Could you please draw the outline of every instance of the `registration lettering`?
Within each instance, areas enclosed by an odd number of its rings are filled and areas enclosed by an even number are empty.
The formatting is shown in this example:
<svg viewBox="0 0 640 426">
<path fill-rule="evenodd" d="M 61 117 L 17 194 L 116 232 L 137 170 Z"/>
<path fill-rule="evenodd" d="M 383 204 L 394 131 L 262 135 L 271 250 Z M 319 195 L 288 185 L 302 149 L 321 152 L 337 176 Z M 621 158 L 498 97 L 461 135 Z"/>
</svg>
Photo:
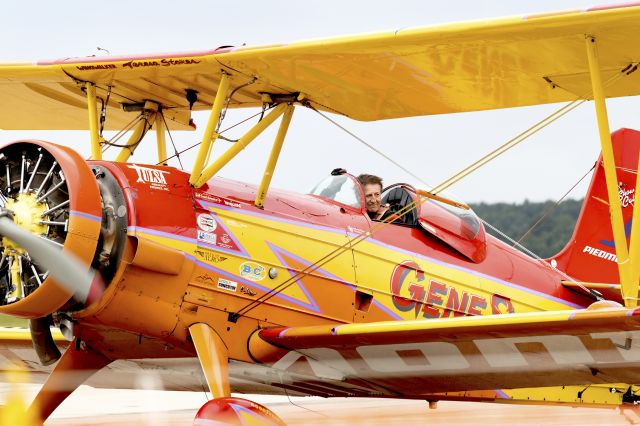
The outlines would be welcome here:
<svg viewBox="0 0 640 426">
<path fill-rule="evenodd" d="M 447 371 L 480 373 L 538 369 L 543 370 L 565 370 L 572 365 L 599 366 L 613 365 L 622 366 L 626 363 L 636 365 L 640 360 L 640 330 L 617 332 L 593 333 L 582 337 L 570 335 L 553 335 L 479 339 L 464 342 L 423 342 L 377 345 L 363 345 L 341 350 L 325 348 L 300 349 L 288 352 L 272 365 L 271 367 L 295 373 L 310 372 L 319 377 L 329 377 L 337 379 L 353 374 L 357 369 L 358 375 L 366 375 L 367 370 L 372 377 L 378 374 L 437 375 Z M 630 339 L 633 343 L 627 348 L 623 344 Z M 471 344 L 477 350 L 469 351 Z"/>
</svg>

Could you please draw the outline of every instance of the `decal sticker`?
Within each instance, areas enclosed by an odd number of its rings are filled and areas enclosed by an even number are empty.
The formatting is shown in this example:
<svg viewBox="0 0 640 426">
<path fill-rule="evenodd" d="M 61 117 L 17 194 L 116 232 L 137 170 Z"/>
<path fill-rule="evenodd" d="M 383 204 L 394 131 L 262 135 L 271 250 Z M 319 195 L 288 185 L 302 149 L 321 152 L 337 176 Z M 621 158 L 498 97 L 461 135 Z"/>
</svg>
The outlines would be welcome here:
<svg viewBox="0 0 640 426">
<path fill-rule="evenodd" d="M 224 290 L 236 292 L 237 288 L 237 282 L 221 278 L 218 279 L 217 287 Z"/>
<path fill-rule="evenodd" d="M 216 235 L 213 233 L 209 233 L 204 231 L 198 230 L 197 235 L 198 242 L 199 241 L 203 241 L 203 242 L 215 245 L 217 240 Z"/>
<path fill-rule="evenodd" d="M 194 192 L 195 198 L 201 199 L 206 201 L 218 204 L 236 208 L 241 208 L 241 204 L 235 201 L 227 199 L 223 197 L 219 197 L 205 192 Z"/>
<path fill-rule="evenodd" d="M 259 264 L 252 262 L 246 262 L 240 265 L 240 276 L 246 279 L 253 281 L 260 281 L 264 279 L 266 275 L 266 268 Z"/>
<path fill-rule="evenodd" d="M 587 245 L 585 245 L 583 249 L 583 253 L 585 252 L 593 256 L 597 257 L 617 263 L 617 258 L 616 254 L 608 252 L 604 250 L 597 249 Z"/>
<path fill-rule="evenodd" d="M 215 252 L 207 250 L 199 250 L 201 249 L 194 251 L 197 256 L 197 257 L 206 262 L 213 263 L 219 263 L 225 261 L 227 258 Z"/>
<path fill-rule="evenodd" d="M 200 230 L 207 232 L 213 232 L 217 228 L 217 224 L 214 218 L 209 214 L 199 214 L 197 217 L 197 224 Z"/>
<path fill-rule="evenodd" d="M 88 70 L 93 70 L 112 69 L 116 69 L 116 65 L 114 64 L 99 64 L 95 65 L 88 65 L 76 66 L 76 70 L 77 69 L 81 71 Z"/>
<path fill-rule="evenodd" d="M 201 61 L 194 59 L 168 59 L 164 58 L 160 60 L 140 60 L 130 61 L 122 64 L 122 68 L 128 68 L 151 67 L 156 67 L 163 66 L 163 67 L 179 65 L 186 65 L 197 64 Z"/>
<path fill-rule="evenodd" d="M 626 184 L 622 182 L 619 182 L 618 185 L 619 196 L 621 204 L 623 208 L 634 205 L 635 197 L 635 188 L 628 188 Z"/>
<path fill-rule="evenodd" d="M 258 293 L 256 291 L 251 288 L 247 286 L 242 285 L 240 288 L 240 292 L 246 295 L 250 296 L 254 296 Z"/>
<path fill-rule="evenodd" d="M 240 251 L 237 245 L 231 237 L 227 233 L 220 231 L 219 236 L 219 238 L 216 245 L 221 248 L 229 250 L 236 252 Z"/>
<path fill-rule="evenodd" d="M 167 183 L 164 174 L 170 174 L 170 172 L 156 169 L 148 167 L 145 167 L 134 164 L 135 165 L 128 165 L 127 167 L 135 170 L 138 178 L 135 183 L 145 183 L 149 184 L 150 188 L 168 191 Z"/>
<path fill-rule="evenodd" d="M 195 281 L 203 284 L 214 285 L 215 281 L 210 275 L 206 274 L 200 274 L 202 275 L 198 275 L 195 279 Z"/>
<path fill-rule="evenodd" d="M 220 252 L 227 253 L 242 254 L 240 255 L 249 256 L 234 236 L 232 232 L 218 216 L 213 212 L 200 213 L 196 216 L 197 220 L 198 240 L 199 247 L 207 247 Z M 201 234 L 201 233 L 210 234 L 207 236 Z"/>
</svg>

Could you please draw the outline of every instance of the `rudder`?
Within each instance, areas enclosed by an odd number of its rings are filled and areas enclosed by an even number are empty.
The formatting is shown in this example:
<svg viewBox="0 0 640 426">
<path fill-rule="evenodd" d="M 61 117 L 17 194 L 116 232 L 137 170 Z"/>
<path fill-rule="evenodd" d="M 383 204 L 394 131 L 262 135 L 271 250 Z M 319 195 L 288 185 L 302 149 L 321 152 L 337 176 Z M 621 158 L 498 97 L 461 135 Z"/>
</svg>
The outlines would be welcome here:
<svg viewBox="0 0 640 426">
<path fill-rule="evenodd" d="M 557 268 L 579 281 L 618 284 L 619 280 L 617 261 L 609 210 L 604 168 L 601 155 L 596 164 L 595 170 L 571 239 L 562 251 L 550 259 L 557 261 Z M 640 152 L 640 131 L 623 128 L 611 134 L 618 181 L 618 195 L 621 201 L 627 244 L 631 233 L 631 222 L 635 197 L 636 174 Z M 604 292 L 606 297 L 620 299 L 619 292 Z"/>
</svg>

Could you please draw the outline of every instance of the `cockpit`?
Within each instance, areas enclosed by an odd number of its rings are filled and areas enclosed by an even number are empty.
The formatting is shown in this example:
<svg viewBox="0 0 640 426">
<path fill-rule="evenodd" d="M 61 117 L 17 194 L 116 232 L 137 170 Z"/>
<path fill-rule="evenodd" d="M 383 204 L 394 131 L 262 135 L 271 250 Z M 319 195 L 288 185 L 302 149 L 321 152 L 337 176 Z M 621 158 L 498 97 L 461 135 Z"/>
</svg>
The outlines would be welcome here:
<svg viewBox="0 0 640 426">
<path fill-rule="evenodd" d="M 426 233 L 440 240 L 474 262 L 479 262 L 483 260 L 486 254 L 486 236 L 483 223 L 471 209 L 460 208 L 419 195 L 417 190 L 411 184 L 401 183 L 395 183 L 384 188 L 381 195 L 381 203 L 389 205 L 389 210 L 394 213 L 396 218 L 390 225 L 406 227 L 416 227 L 421 229 Z M 341 169 L 335 169 L 330 176 L 324 179 L 311 190 L 310 194 L 327 199 L 339 204 L 351 207 L 362 212 L 366 217 L 364 194 L 356 178 Z"/>
<path fill-rule="evenodd" d="M 398 184 L 393 184 L 383 189 L 381 200 L 382 204 L 389 205 L 389 211 L 400 218 L 393 223 L 413 226 L 418 224 L 418 213 L 417 198 L 415 190 L 413 187 L 407 184 L 397 183 Z"/>
</svg>

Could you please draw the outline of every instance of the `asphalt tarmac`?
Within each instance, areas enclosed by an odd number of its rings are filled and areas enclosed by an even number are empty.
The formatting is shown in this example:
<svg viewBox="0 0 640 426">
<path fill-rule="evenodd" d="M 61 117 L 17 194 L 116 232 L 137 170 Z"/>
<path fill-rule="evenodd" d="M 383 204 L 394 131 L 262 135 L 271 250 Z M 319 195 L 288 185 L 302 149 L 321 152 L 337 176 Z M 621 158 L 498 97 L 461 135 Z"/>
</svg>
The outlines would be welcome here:
<svg viewBox="0 0 640 426">
<path fill-rule="evenodd" d="M 350 399 L 294 398 L 254 395 L 249 398 L 266 406 L 276 413 L 289 425 L 350 425 L 396 425 L 421 424 L 450 426 L 463 425 L 612 425 L 630 425 L 632 420 L 640 422 L 640 415 L 627 410 L 625 418 L 618 410 L 543 406 L 513 406 L 509 405 L 453 402 L 439 402 L 437 409 L 429 409 L 427 402 L 419 401 L 376 399 Z M 60 407 L 45 424 L 49 426 L 95 426 L 148 425 L 158 426 L 191 425 L 198 408 L 206 401 L 205 393 L 133 390 L 99 389 L 82 386 Z M 20 385 L 20 389 L 25 399 L 33 398 L 39 385 Z M 0 384 L 0 402 L 5 401 L 10 391 L 9 384 Z"/>
</svg>

